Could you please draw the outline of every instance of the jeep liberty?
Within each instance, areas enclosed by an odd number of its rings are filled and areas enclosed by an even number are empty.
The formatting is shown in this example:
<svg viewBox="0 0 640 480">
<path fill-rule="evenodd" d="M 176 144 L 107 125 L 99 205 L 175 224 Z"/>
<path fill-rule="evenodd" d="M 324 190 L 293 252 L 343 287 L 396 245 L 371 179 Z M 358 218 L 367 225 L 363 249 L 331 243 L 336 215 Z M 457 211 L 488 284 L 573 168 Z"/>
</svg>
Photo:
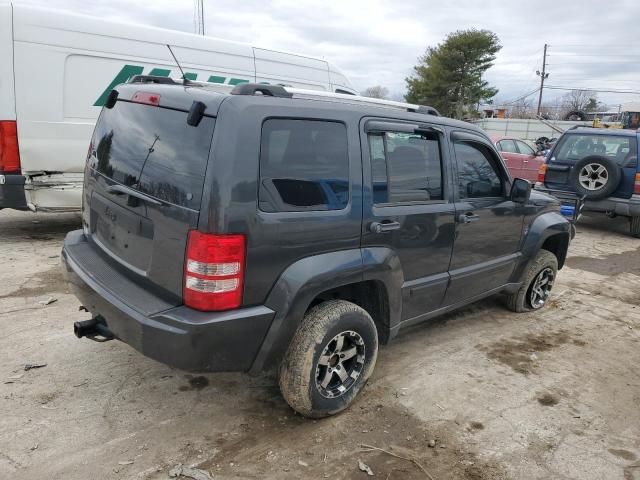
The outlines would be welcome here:
<svg viewBox="0 0 640 480">
<path fill-rule="evenodd" d="M 532 190 L 528 181 L 511 178 L 489 137 L 474 125 L 441 117 L 431 108 L 339 94 L 322 94 L 269 85 L 244 84 L 225 94 L 206 86 L 152 77 L 137 77 L 111 91 L 97 123 L 88 152 L 83 191 L 83 229 L 67 234 L 62 253 L 65 275 L 92 319 L 74 322 L 75 334 L 97 340 L 119 339 L 149 357 L 183 370 L 202 372 L 227 371 L 259 372 L 279 367 L 279 383 L 286 402 L 301 415 L 319 418 L 348 408 L 374 370 L 379 346 L 390 341 L 400 330 L 494 294 L 504 293 L 507 307 L 517 312 L 540 309 L 548 299 L 558 271 L 563 266 L 574 227 L 561 215 L 558 200 Z"/>
</svg>

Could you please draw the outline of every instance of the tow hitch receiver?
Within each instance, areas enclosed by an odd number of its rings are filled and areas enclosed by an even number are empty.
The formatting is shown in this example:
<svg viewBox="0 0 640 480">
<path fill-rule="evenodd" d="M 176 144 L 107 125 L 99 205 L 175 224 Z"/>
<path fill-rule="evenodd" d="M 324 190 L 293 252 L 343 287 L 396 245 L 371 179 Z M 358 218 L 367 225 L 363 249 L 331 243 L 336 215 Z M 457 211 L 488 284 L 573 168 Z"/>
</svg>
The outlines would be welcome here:
<svg viewBox="0 0 640 480">
<path fill-rule="evenodd" d="M 85 337 L 97 342 L 105 342 L 114 339 L 115 337 L 106 324 L 103 318 L 99 317 L 96 317 L 89 320 L 74 322 L 74 333 L 78 339 L 79 338 Z"/>
</svg>

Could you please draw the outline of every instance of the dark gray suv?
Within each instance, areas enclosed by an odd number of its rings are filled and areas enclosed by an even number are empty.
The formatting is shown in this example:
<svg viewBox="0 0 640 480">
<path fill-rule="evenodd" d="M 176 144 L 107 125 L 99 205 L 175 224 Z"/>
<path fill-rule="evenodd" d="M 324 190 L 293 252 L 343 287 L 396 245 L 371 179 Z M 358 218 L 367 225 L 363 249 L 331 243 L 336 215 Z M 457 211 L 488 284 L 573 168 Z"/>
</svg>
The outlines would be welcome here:
<svg viewBox="0 0 640 480">
<path fill-rule="evenodd" d="M 151 358 L 188 371 L 244 371 L 255 373 L 278 366 L 282 395 L 297 412 L 315 418 L 339 412 L 350 404 L 374 370 L 379 345 L 390 341 L 400 330 L 496 293 L 505 294 L 508 307 L 519 312 L 541 308 L 548 298 L 557 273 L 564 263 L 573 229 L 552 197 L 533 192 L 526 180 L 512 180 L 487 135 L 470 124 L 440 117 L 431 109 L 341 95 L 325 96 L 273 86 L 245 84 L 224 95 L 209 87 L 140 76 L 112 91 L 97 123 L 88 153 L 83 198 L 83 230 L 68 233 L 62 253 L 67 277 L 92 320 L 75 322 L 75 334 L 97 340 L 120 339 Z"/>
</svg>

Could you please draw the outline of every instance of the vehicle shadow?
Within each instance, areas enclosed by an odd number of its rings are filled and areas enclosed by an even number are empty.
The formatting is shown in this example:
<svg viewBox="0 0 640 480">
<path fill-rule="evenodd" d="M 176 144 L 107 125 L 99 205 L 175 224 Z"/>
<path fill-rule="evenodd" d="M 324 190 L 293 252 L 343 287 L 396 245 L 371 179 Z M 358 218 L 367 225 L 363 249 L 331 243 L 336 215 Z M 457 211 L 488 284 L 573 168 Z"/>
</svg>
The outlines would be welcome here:
<svg viewBox="0 0 640 480">
<path fill-rule="evenodd" d="M 60 213 L 58 214 L 46 213 L 21 212 L 9 210 L 2 210 L 0 213 L 0 241 L 5 240 L 49 240 L 62 241 L 67 232 L 81 228 L 81 218 L 79 213 Z"/>
<path fill-rule="evenodd" d="M 583 214 L 576 226 L 578 234 L 583 230 L 589 231 L 595 233 L 604 233 L 617 235 L 626 237 L 630 237 L 629 228 L 629 219 L 625 217 L 620 217 L 610 218 L 602 214 Z"/>
</svg>

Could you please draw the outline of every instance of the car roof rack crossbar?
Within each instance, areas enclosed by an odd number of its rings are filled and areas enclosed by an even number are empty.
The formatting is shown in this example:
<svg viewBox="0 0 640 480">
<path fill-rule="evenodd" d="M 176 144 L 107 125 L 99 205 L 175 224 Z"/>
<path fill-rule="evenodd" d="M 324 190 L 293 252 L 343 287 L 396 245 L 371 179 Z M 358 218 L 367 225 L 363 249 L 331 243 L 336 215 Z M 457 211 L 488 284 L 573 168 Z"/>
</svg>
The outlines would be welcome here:
<svg viewBox="0 0 640 480">
<path fill-rule="evenodd" d="M 257 93 L 267 96 L 287 98 L 291 98 L 293 95 L 286 90 L 285 88 L 279 85 L 260 84 L 250 83 L 242 83 L 234 87 L 230 93 L 233 95 L 247 95 L 251 96 Z"/>
<path fill-rule="evenodd" d="M 179 84 L 172 78 L 170 77 L 147 75 L 135 75 L 130 79 L 128 83 L 145 83 L 166 84 L 170 84 L 175 85 Z"/>
</svg>

